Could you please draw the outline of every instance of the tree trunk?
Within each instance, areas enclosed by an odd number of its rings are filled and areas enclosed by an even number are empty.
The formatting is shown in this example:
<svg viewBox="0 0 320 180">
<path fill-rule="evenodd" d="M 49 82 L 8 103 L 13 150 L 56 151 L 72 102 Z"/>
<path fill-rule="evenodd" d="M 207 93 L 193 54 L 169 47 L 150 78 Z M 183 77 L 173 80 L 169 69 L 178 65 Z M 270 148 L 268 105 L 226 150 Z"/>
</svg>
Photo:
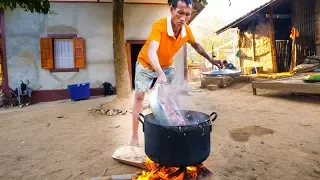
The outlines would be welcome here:
<svg viewBox="0 0 320 180">
<path fill-rule="evenodd" d="M 116 85 L 117 97 L 120 98 L 129 98 L 131 94 L 131 90 L 129 73 L 128 68 L 126 53 L 124 35 L 124 23 L 123 16 L 124 0 L 113 0 L 113 39 L 114 61 L 115 71 L 116 81 Z"/>
</svg>

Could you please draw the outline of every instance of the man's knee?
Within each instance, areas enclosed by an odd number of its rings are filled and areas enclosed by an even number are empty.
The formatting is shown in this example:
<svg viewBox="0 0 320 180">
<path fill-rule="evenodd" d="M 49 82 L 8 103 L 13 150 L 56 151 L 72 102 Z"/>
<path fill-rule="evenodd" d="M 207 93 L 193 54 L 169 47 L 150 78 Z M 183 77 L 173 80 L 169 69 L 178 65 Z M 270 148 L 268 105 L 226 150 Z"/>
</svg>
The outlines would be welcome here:
<svg viewBox="0 0 320 180">
<path fill-rule="evenodd" d="M 135 101 L 138 102 L 142 102 L 144 100 L 145 94 L 144 92 L 136 92 L 135 97 Z"/>
</svg>

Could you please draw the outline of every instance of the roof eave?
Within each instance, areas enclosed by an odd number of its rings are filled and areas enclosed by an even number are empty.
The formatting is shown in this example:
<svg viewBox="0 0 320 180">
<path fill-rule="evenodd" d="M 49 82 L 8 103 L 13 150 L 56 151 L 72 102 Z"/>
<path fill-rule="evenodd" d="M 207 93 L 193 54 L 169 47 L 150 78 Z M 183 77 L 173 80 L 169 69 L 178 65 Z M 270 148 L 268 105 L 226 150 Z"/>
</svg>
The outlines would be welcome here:
<svg viewBox="0 0 320 180">
<path fill-rule="evenodd" d="M 231 28 L 235 28 L 236 27 L 242 22 L 253 15 L 257 13 L 265 8 L 269 6 L 276 1 L 279 1 L 277 0 L 270 0 L 270 1 L 264 4 L 253 10 L 241 17 L 224 27 L 220 29 L 217 31 L 216 32 L 217 36 L 218 35 L 227 30 Z"/>
</svg>

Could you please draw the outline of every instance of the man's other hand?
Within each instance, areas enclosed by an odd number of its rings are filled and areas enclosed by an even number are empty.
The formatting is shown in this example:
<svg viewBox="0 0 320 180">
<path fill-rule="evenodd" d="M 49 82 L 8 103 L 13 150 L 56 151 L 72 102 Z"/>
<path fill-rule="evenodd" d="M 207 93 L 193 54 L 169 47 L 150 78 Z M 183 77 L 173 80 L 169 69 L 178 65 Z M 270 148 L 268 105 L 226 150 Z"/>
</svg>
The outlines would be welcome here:
<svg viewBox="0 0 320 180">
<path fill-rule="evenodd" d="M 167 83 L 167 78 L 164 73 L 165 72 L 163 72 L 159 74 L 157 78 L 157 80 L 155 84 L 162 83 Z"/>
</svg>

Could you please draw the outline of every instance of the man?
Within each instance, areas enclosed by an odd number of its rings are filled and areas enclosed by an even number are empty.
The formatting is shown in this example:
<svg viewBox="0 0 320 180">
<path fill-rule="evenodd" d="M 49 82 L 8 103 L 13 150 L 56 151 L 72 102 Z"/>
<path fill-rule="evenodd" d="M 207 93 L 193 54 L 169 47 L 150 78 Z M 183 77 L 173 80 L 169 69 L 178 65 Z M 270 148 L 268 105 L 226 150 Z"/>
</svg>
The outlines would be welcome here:
<svg viewBox="0 0 320 180">
<path fill-rule="evenodd" d="M 139 113 L 142 111 L 142 104 L 145 96 L 145 92 L 149 90 L 154 78 L 157 78 L 156 84 L 162 82 L 166 82 L 170 84 L 175 82 L 175 70 L 173 67 L 173 57 L 183 45 L 187 42 L 201 55 L 213 64 L 222 67 L 222 63 L 219 61 L 212 60 L 200 44 L 195 39 L 190 28 L 186 23 L 190 19 L 192 11 L 192 0 L 173 0 L 170 9 L 171 13 L 171 17 L 160 19 L 153 24 L 151 32 L 146 42 L 139 53 L 136 65 L 135 84 L 135 90 L 136 90 L 132 116 L 132 131 L 133 129 L 132 139 L 129 145 L 138 146 L 138 130 L 139 122 L 137 118 Z"/>
<path fill-rule="evenodd" d="M 234 65 L 231 63 L 227 63 L 229 62 L 225 60 L 224 59 L 223 64 L 225 68 L 225 69 L 229 69 L 233 70 L 236 69 Z"/>
</svg>

